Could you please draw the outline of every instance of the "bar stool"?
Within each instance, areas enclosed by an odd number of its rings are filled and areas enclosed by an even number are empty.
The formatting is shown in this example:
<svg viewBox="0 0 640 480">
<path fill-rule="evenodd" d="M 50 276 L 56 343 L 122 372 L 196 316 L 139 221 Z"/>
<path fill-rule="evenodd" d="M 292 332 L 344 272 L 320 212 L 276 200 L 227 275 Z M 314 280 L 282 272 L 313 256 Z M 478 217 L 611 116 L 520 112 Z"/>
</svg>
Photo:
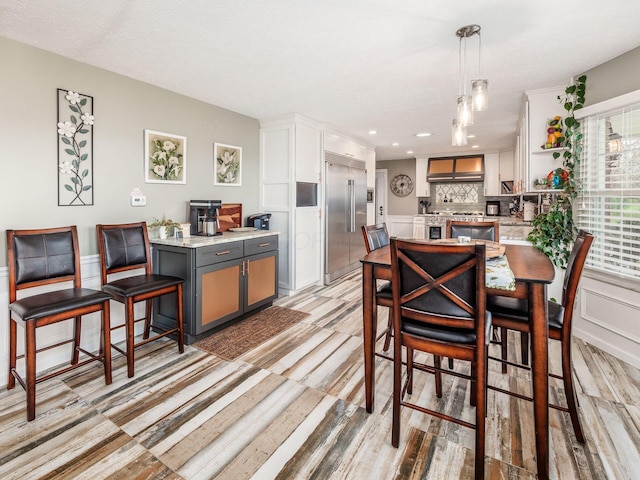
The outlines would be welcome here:
<svg viewBox="0 0 640 480">
<path fill-rule="evenodd" d="M 125 349 L 112 344 L 113 348 L 126 356 L 127 362 L 128 377 L 134 377 L 134 352 L 135 348 L 162 337 L 175 335 L 180 353 L 184 353 L 183 308 L 183 279 L 178 277 L 152 274 L 152 269 L 147 227 L 145 222 L 138 223 L 103 225 L 96 225 L 100 256 L 102 289 L 125 306 L 125 323 L 111 329 L 125 327 L 126 334 Z M 150 335 L 152 324 L 152 299 L 169 294 L 176 294 L 176 326 L 170 329 L 154 322 L 153 329 L 160 333 L 152 337 Z M 111 274 L 144 269 L 144 273 L 109 281 Z M 134 303 L 145 301 L 145 317 L 134 319 Z M 134 337 L 135 323 L 144 321 L 143 340 L 136 343 Z"/>
<path fill-rule="evenodd" d="M 592 234 L 584 230 L 580 230 L 574 243 L 564 276 L 561 305 L 549 299 L 547 307 L 549 319 L 549 329 L 548 338 L 561 342 L 561 355 L 562 375 L 548 374 L 552 377 L 557 378 L 563 381 L 567 407 L 552 404 L 548 406 L 569 413 L 576 438 L 580 444 L 585 442 L 584 436 L 578 413 L 578 402 L 573 381 L 571 347 L 573 312 L 579 283 L 587 256 L 594 238 Z M 520 331 L 522 342 L 522 352 L 524 358 L 528 348 L 528 335 L 530 330 L 528 301 L 522 299 L 488 296 L 487 301 L 487 309 L 492 312 L 494 325 L 502 329 L 502 358 L 493 360 L 499 360 L 506 369 L 506 364 L 527 368 L 525 361 L 528 357 L 523 359 L 523 365 L 507 362 L 507 330 Z M 508 394 L 513 393 L 494 387 L 490 388 Z M 533 400 L 520 394 L 515 396 L 528 400 Z"/>
<path fill-rule="evenodd" d="M 389 245 L 389 236 L 386 223 L 371 225 L 362 225 L 362 231 L 367 253 Z M 391 282 L 385 282 L 377 288 L 376 295 L 376 305 L 384 306 L 390 308 L 393 306 L 393 302 L 391 288 Z M 383 335 L 385 338 L 383 349 L 384 353 L 388 351 L 392 336 L 392 317 L 390 311 L 389 314 L 387 328 L 379 334 L 375 341 L 378 341 Z"/>
<path fill-rule="evenodd" d="M 36 384 L 94 361 L 101 361 L 104 365 L 105 384 L 110 385 L 112 381 L 110 342 L 110 294 L 97 290 L 81 288 L 80 259 L 76 226 L 33 230 L 6 230 L 9 276 L 9 372 L 7 388 L 14 389 L 16 378 L 27 392 L 27 421 L 35 419 Z M 70 365 L 37 378 L 36 363 L 37 353 L 64 345 L 69 343 L 73 345 Z M 74 338 L 37 349 L 36 345 L 38 328 L 74 319 Z M 100 312 L 101 318 L 100 346 L 97 355 L 81 348 L 81 321 L 83 316 L 95 312 Z M 64 283 L 73 283 L 72 288 L 64 288 L 17 298 L 17 292 L 46 285 Z M 17 356 L 17 324 L 25 329 L 25 354 Z M 17 359 L 25 358 L 26 368 L 25 379 L 17 372 Z M 80 361 L 81 352 L 89 357 Z"/>
</svg>

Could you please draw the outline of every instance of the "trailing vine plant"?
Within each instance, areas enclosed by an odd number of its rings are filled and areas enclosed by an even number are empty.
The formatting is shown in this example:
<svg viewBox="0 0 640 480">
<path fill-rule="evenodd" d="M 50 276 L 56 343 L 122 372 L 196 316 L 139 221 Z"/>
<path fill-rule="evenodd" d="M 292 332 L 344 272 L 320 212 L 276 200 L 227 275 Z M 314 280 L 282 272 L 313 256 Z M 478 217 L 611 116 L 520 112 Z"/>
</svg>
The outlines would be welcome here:
<svg viewBox="0 0 640 480">
<path fill-rule="evenodd" d="M 572 85 L 566 87 L 564 94 L 557 97 L 562 104 L 568 115 L 564 119 L 565 130 L 564 135 L 560 140 L 565 148 L 563 152 L 554 152 L 553 156 L 555 160 L 562 156 L 563 166 L 557 169 L 555 173 L 563 176 L 562 191 L 557 194 L 556 200 L 551 206 L 548 213 L 542 213 L 536 216 L 532 223 L 533 228 L 528 237 L 539 250 L 546 254 L 557 267 L 566 269 L 567 264 L 575 237 L 575 228 L 573 220 L 572 207 L 573 201 L 577 195 L 578 186 L 575 176 L 575 169 L 579 161 L 579 156 L 582 150 L 581 142 L 583 135 L 579 132 L 580 123 L 574 116 L 575 111 L 583 108 L 585 100 L 586 84 L 586 76 L 582 75 L 576 79 Z"/>
</svg>

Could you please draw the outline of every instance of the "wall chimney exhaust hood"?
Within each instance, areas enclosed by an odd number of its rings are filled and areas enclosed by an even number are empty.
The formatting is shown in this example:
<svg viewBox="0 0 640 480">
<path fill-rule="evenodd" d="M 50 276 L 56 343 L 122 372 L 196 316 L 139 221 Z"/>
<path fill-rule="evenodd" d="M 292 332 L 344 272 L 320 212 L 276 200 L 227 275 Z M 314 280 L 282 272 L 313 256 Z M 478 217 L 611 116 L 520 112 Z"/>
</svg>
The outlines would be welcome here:
<svg viewBox="0 0 640 480">
<path fill-rule="evenodd" d="M 484 180 L 484 155 L 475 155 L 471 156 L 455 156 L 449 157 L 429 158 L 427 173 L 427 182 L 454 182 L 469 181 L 478 182 Z"/>
</svg>

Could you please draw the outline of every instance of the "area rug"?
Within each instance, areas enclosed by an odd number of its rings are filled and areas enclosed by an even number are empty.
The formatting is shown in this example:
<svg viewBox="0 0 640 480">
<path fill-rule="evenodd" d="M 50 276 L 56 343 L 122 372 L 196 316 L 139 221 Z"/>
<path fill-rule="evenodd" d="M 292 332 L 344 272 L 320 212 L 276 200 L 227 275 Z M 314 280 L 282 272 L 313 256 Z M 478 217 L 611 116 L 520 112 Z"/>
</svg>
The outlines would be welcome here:
<svg viewBox="0 0 640 480">
<path fill-rule="evenodd" d="M 237 323 L 196 342 L 192 345 L 204 351 L 217 355 L 227 360 L 233 360 L 245 353 L 255 348 L 290 327 L 309 315 L 308 313 L 282 307 L 272 306 L 246 318 Z"/>
</svg>

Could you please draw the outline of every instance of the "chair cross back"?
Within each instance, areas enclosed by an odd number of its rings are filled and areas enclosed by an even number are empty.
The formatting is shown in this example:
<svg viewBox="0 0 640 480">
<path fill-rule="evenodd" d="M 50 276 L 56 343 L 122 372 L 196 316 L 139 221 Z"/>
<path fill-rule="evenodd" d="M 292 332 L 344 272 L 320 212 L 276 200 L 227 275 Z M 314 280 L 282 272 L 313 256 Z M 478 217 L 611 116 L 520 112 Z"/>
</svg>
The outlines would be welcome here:
<svg viewBox="0 0 640 480">
<path fill-rule="evenodd" d="M 441 245 L 417 241 L 401 240 L 394 237 L 390 241 L 392 278 L 394 347 L 394 383 L 391 446 L 399 447 L 401 418 L 400 407 L 408 407 L 476 430 L 474 471 L 476 479 L 484 479 L 487 342 L 488 331 L 491 327 L 491 316 L 485 310 L 485 278 L 486 246 L 482 244 Z M 414 368 L 435 374 L 436 395 L 439 399 L 442 395 L 442 373 L 452 373 L 441 368 L 441 356 L 471 362 L 471 375 L 455 373 L 459 376 L 471 380 L 470 404 L 476 407 L 475 424 L 412 402 L 404 397 L 405 393 L 412 395 Z M 414 350 L 434 354 L 434 366 L 414 362 Z M 403 385 L 403 347 L 406 347 L 407 374 Z"/>
<path fill-rule="evenodd" d="M 478 259 L 487 257 L 484 244 L 457 245 L 437 245 L 392 239 L 394 245 L 391 249 L 392 261 L 399 265 L 399 269 L 392 269 L 397 278 L 392 278 L 392 282 L 401 282 L 400 292 L 397 301 L 400 307 L 402 315 L 411 318 L 428 317 L 429 321 L 437 324 L 465 328 L 473 328 L 477 307 L 476 302 L 481 303 L 480 308 L 484 307 L 484 301 L 481 297 L 484 290 L 484 281 L 476 286 L 476 274 L 484 278 L 485 262 Z M 464 285 L 469 290 L 465 292 L 461 290 L 454 291 L 452 287 L 456 285 Z M 411 255 L 407 253 L 407 248 L 411 250 Z M 464 275 L 470 278 L 463 279 Z"/>
<path fill-rule="evenodd" d="M 447 287 L 447 283 L 467 271 L 475 267 L 477 263 L 475 256 L 471 258 L 436 278 L 431 275 L 421 266 L 403 252 L 398 250 L 398 261 L 402 262 L 418 276 L 424 280 L 424 284 L 409 292 L 402 294 L 400 302 L 403 305 L 410 301 L 428 293 L 433 290 L 437 290 L 444 296 L 471 316 L 475 315 L 475 308 L 466 300 Z M 456 246 L 456 250 L 461 253 L 461 247 Z M 470 251 L 475 251 L 475 248 L 471 247 L 466 249 Z"/>
</svg>

